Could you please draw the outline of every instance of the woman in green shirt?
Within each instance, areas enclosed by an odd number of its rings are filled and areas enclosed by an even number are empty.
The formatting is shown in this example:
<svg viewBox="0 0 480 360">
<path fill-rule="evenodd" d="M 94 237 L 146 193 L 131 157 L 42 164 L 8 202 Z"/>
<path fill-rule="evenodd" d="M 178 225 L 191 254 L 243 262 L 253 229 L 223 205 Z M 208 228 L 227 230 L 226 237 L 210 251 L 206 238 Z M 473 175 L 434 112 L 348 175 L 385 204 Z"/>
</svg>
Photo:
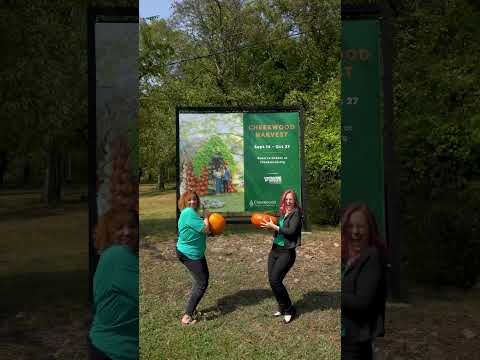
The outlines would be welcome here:
<svg viewBox="0 0 480 360">
<path fill-rule="evenodd" d="M 194 324 L 196 322 L 192 317 L 208 286 L 209 274 L 207 262 L 205 257 L 206 245 L 206 235 L 210 232 L 208 219 L 209 215 L 208 211 L 204 211 L 204 218 L 201 218 L 198 212 L 200 204 L 200 200 L 196 192 L 191 191 L 187 191 L 179 198 L 178 205 L 181 211 L 178 223 L 178 238 L 176 248 L 177 257 L 186 267 L 191 273 L 193 280 L 193 286 L 182 317 L 181 322 L 184 325 Z"/>
<path fill-rule="evenodd" d="M 262 223 L 261 227 L 274 231 L 272 248 L 269 254 L 268 261 L 268 272 L 269 282 L 279 307 L 278 311 L 274 313 L 274 316 L 284 316 L 284 323 L 290 323 L 296 314 L 296 310 L 283 283 L 284 278 L 295 262 L 296 256 L 296 247 L 300 245 L 302 224 L 302 212 L 299 206 L 296 193 L 292 190 L 286 190 L 282 195 L 280 201 L 280 209 L 278 226 L 271 221 Z"/>
<path fill-rule="evenodd" d="M 138 344 L 139 308 L 138 298 L 139 274 L 138 252 L 139 242 L 138 229 L 138 214 L 135 210 L 125 209 L 112 209 L 101 218 L 96 229 L 96 247 L 101 254 L 95 273 L 93 281 L 94 317 L 89 334 L 91 360 L 138 360 Z"/>
</svg>

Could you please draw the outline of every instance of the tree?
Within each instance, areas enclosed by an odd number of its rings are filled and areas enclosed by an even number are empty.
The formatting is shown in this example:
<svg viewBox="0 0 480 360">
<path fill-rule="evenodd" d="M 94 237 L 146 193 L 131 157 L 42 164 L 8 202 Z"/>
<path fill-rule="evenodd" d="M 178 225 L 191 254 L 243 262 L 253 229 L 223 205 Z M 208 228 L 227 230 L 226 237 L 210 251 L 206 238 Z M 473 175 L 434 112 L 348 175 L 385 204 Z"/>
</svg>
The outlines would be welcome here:
<svg viewBox="0 0 480 360">
<path fill-rule="evenodd" d="M 141 124 L 141 139 L 150 138 L 149 142 L 141 141 L 142 164 L 151 168 L 166 154 L 171 154 L 169 161 L 173 162 L 174 136 L 165 139 L 160 136 L 159 129 L 167 129 L 166 134 L 174 134 L 175 106 L 230 105 L 244 106 L 255 105 L 299 105 L 305 109 L 306 130 L 305 135 L 308 181 L 316 184 L 327 179 L 332 182 L 338 177 L 340 162 L 340 113 L 337 105 L 340 85 L 338 77 L 340 56 L 340 13 L 339 3 L 332 0 L 320 2 L 303 0 L 262 0 L 250 1 L 238 0 L 216 1 L 183 0 L 175 2 L 173 16 L 167 21 L 153 21 L 142 24 L 145 28 L 142 32 L 148 41 L 141 40 L 141 59 L 155 58 L 146 62 L 144 74 L 149 74 L 148 80 L 142 81 Z M 234 131 L 216 130 L 216 135 L 231 146 L 233 152 L 243 152 Z M 209 120 L 207 116 L 201 124 L 194 124 L 186 130 L 192 134 L 214 135 L 207 132 Z M 155 55 L 163 50 L 161 56 Z"/>
</svg>

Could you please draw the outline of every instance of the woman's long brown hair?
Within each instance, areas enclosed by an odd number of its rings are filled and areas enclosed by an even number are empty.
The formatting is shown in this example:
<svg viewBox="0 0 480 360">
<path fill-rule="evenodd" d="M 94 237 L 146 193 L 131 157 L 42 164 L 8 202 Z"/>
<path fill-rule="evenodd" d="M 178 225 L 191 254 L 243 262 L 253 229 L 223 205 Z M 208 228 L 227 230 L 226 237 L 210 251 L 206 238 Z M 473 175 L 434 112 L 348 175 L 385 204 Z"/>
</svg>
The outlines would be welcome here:
<svg viewBox="0 0 480 360">
<path fill-rule="evenodd" d="M 344 212 L 341 221 L 341 256 L 342 260 L 347 260 L 349 256 L 349 251 L 351 237 L 347 230 L 347 225 L 350 221 L 350 218 L 352 214 L 358 211 L 364 214 L 367 220 L 369 237 L 368 241 L 368 245 L 378 248 L 383 256 L 386 256 L 386 245 L 380 237 L 377 223 L 375 217 L 373 213 L 368 206 L 364 203 L 354 203 L 347 207 Z"/>
</svg>

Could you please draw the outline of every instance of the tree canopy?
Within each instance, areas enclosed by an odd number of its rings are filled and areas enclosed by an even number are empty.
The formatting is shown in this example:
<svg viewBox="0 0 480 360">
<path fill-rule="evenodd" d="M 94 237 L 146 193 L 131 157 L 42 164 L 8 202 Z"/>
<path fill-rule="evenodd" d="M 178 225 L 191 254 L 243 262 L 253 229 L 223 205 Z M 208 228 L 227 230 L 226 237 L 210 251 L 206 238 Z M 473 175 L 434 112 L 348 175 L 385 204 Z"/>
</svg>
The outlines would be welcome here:
<svg viewBox="0 0 480 360">
<path fill-rule="evenodd" d="M 158 168 L 158 162 L 166 161 L 172 163 L 175 157 L 175 136 L 160 136 L 161 131 L 172 135 L 175 130 L 175 105 L 212 106 L 296 105 L 305 109 L 306 137 L 306 159 L 309 182 L 314 183 L 337 177 L 340 166 L 340 113 L 338 107 L 340 80 L 338 76 L 340 56 L 340 1 L 274 0 L 249 0 L 206 1 L 184 0 L 173 3 L 173 15 L 167 20 L 142 21 L 141 26 L 140 54 L 142 107 L 140 121 L 149 127 L 140 126 L 140 136 L 151 139 L 149 143 L 140 141 L 142 167 Z M 146 153 L 157 154 L 160 147 L 163 153 L 155 158 Z"/>
</svg>

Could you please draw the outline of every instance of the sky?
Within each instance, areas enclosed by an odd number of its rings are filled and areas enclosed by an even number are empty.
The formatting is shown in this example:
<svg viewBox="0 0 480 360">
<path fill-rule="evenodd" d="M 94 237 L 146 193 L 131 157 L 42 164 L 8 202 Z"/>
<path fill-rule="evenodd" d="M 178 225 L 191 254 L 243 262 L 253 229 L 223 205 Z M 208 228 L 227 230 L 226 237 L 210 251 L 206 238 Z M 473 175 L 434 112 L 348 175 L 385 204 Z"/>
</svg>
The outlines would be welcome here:
<svg viewBox="0 0 480 360">
<path fill-rule="evenodd" d="M 140 17 L 144 17 L 159 16 L 165 19 L 171 15 L 171 11 L 170 7 L 174 0 L 139 0 L 139 9 Z"/>
</svg>

